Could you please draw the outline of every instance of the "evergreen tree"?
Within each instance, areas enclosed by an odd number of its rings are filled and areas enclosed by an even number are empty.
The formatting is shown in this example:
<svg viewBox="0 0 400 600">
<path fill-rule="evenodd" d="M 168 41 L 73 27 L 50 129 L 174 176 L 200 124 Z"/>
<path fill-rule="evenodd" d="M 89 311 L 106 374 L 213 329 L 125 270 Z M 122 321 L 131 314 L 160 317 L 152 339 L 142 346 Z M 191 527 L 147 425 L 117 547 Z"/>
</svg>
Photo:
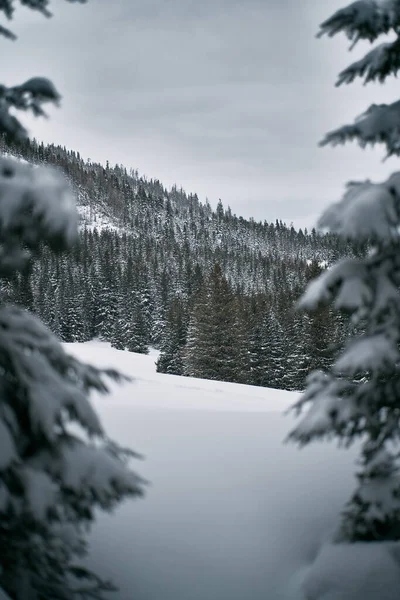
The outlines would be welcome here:
<svg viewBox="0 0 400 600">
<path fill-rule="evenodd" d="M 248 383 L 256 386 L 273 387 L 274 374 L 271 370 L 270 364 L 271 354 L 271 346 L 273 342 L 270 336 L 269 319 L 269 315 L 256 315 L 261 319 L 252 325 L 250 333 L 248 346 L 250 375 Z"/>
<path fill-rule="evenodd" d="M 235 382 L 242 380 L 242 365 L 240 359 L 244 350 L 239 334 L 238 311 L 236 300 L 231 289 L 218 264 L 216 264 L 211 273 L 207 287 L 200 295 L 194 307 L 190 322 L 184 360 L 184 371 L 186 375 L 208 379 L 216 379 Z"/>
<path fill-rule="evenodd" d="M 132 290 L 127 290 L 125 296 L 122 300 L 118 317 L 112 338 L 112 346 L 115 348 L 143 354 L 148 354 L 149 349 L 147 343 L 148 336 L 145 325 L 144 313 L 138 293 Z"/>
<path fill-rule="evenodd" d="M 187 321 L 182 303 L 177 297 L 171 303 L 167 314 L 166 325 L 160 354 L 156 364 L 158 372 L 173 374 L 178 375 L 183 375 L 184 371 L 183 358 L 187 335 Z"/>
<path fill-rule="evenodd" d="M 335 542 L 343 542 L 400 540 L 400 473 L 399 469 L 400 359 L 399 345 L 400 341 L 400 173 L 395 173 L 382 183 L 375 184 L 370 181 L 351 183 L 341 201 L 331 206 L 320 219 L 320 225 L 346 239 L 371 249 L 367 256 L 341 261 L 310 284 L 300 306 L 312 309 L 330 302 L 338 309 L 350 314 L 355 333 L 347 342 L 344 350 L 328 372 L 317 371 L 310 377 L 307 390 L 296 406 L 298 410 L 308 409 L 289 437 L 303 446 L 316 439 L 336 437 L 342 444 L 349 445 L 359 438 L 361 442 L 361 456 L 357 487 L 345 508 Z M 349 83 L 359 76 L 366 81 L 383 81 L 400 68 L 400 4 L 397 0 L 390 2 L 375 2 L 363 0 L 338 11 L 321 26 L 321 34 L 333 35 L 342 31 L 354 42 L 362 39 L 374 42 L 382 34 L 391 33 L 396 39 L 376 47 L 363 58 L 350 66 L 339 75 L 338 84 Z M 373 105 L 352 125 L 347 125 L 327 135 L 322 144 L 335 144 L 355 139 L 363 147 L 368 144 L 384 143 L 388 156 L 400 154 L 399 101 L 392 104 Z"/>
<path fill-rule="evenodd" d="M 107 243 L 100 270 L 98 277 L 99 285 L 98 294 L 98 319 L 96 335 L 101 339 L 107 341 L 116 340 L 120 334 L 120 322 L 118 318 L 122 300 L 122 291 L 119 285 L 121 278 L 119 271 L 119 265 L 114 263 L 111 257 L 112 249 L 111 245 Z M 103 239 L 107 242 L 108 234 L 104 234 Z"/>
<path fill-rule="evenodd" d="M 126 341 L 126 349 L 129 351 L 147 355 L 149 351 L 148 342 L 149 338 L 145 318 L 145 311 L 143 307 L 142 298 L 138 297 L 138 294 L 132 294 L 132 298 L 130 308 L 128 303 L 128 312 L 124 334 Z"/>
<path fill-rule="evenodd" d="M 256 372 L 249 369 L 250 345 L 255 349 L 254 328 L 243 311 L 252 295 L 262 296 L 268 304 L 268 318 L 260 317 L 259 328 L 270 328 L 268 366 L 265 371 L 264 384 L 303 390 L 305 377 L 313 367 L 326 368 L 332 361 L 325 356 L 325 344 L 318 332 L 328 330 L 333 326 L 341 339 L 345 330 L 328 309 L 326 325 L 323 308 L 320 318 L 292 314 L 292 302 L 307 278 L 308 262 L 332 264 L 333 259 L 345 256 L 363 256 L 362 245 L 343 240 L 334 234 L 321 235 L 317 232 L 298 232 L 279 221 L 275 224 L 239 218 L 220 203 L 216 211 L 200 203 L 197 197 L 176 188 L 169 193 L 156 181 L 148 181 L 133 170 L 129 175 L 122 167 L 107 167 L 77 158 L 79 153 L 57 146 L 34 142 L 14 143 L 4 137 L 0 139 L 2 150 L 36 164 L 46 163 L 62 169 L 78 194 L 79 210 L 83 216 L 81 242 L 66 258 L 55 258 L 44 248 L 33 264 L 29 282 L 33 300 L 33 309 L 58 336 L 65 340 L 85 340 L 99 337 L 120 348 L 127 348 L 127 343 L 123 339 L 129 329 L 138 326 L 139 330 L 130 334 L 131 339 L 145 337 L 139 345 L 143 350 L 150 344 L 158 348 L 168 347 L 171 329 L 167 327 L 167 315 L 172 299 L 180 297 L 185 315 L 190 315 L 204 285 L 204 275 L 216 261 L 235 294 L 237 331 L 245 351 L 238 360 L 237 381 L 250 383 Z M 21 277 L 17 275 L 4 288 L 7 297 L 24 305 L 32 303 L 27 294 L 20 294 Z M 125 272 L 130 259 L 133 264 L 131 291 L 133 296 L 128 299 Z M 113 229 L 98 231 L 93 225 L 106 221 L 113 224 Z M 127 304 L 139 298 L 139 306 L 127 310 Z M 134 311 L 139 311 L 141 318 L 131 319 Z M 65 282 L 70 276 L 73 288 Z M 71 267 L 71 278 L 66 263 Z"/>
<path fill-rule="evenodd" d="M 98 509 L 110 510 L 124 498 L 141 494 L 143 482 L 128 469 L 127 461 L 133 453 L 121 448 L 109 439 L 89 401 L 90 391 L 107 392 L 104 375 L 120 381 L 121 375 L 111 370 L 103 372 L 80 362 L 66 354 L 56 337 L 29 311 L 3 302 L 0 306 L 0 361 L 1 383 L 0 408 L 0 481 L 1 495 L 0 518 L 0 586 L 12 600 L 63 600 L 75 598 L 104 598 L 102 593 L 116 588 L 78 563 L 87 548 L 84 532 L 88 529 Z M 11 277 L 18 282 L 26 297 L 25 302 L 31 304 L 30 281 L 24 274 L 28 273 L 32 256 L 42 245 L 58 252 L 72 247 L 77 238 L 77 218 L 74 199 L 65 179 L 55 171 L 41 167 L 36 168 L 0 156 L 0 279 Z M 36 78 L 14 88 L 0 87 L 0 132 L 5 130 L 11 138 L 23 139 L 27 133 L 9 109 L 31 109 L 35 115 L 43 115 L 42 102 L 59 99 L 54 87 L 48 80 Z M 12 15 L 14 1 L 5 0 L 0 5 L 0 9 L 9 19 Z M 47 0 L 25 3 L 47 15 Z M 11 32 L 0 25 L 0 34 L 12 37 Z M 78 425 L 78 431 L 72 429 L 71 425 Z"/>
<path fill-rule="evenodd" d="M 17 303 L 29 310 L 33 310 L 34 306 L 34 298 L 31 279 L 32 270 L 32 266 L 30 263 L 24 271 L 19 274 L 17 286 Z"/>
<path fill-rule="evenodd" d="M 279 380 L 282 374 L 275 359 L 277 358 L 276 353 L 277 346 L 279 342 L 277 338 L 278 334 L 274 326 L 274 315 L 273 306 L 271 300 L 263 295 L 251 299 L 247 317 L 245 321 L 245 327 L 248 333 L 247 338 L 247 349 L 249 373 L 244 382 L 257 386 L 270 387 L 275 387 L 276 381 Z"/>
<path fill-rule="evenodd" d="M 134 289 L 135 281 L 133 259 L 129 256 L 126 265 L 123 280 L 124 289 L 120 295 L 121 299 L 118 309 L 118 315 L 116 319 L 112 340 L 112 346 L 116 348 L 144 354 L 148 354 L 148 344 L 149 332 L 146 326 L 145 313 L 146 298 Z"/>
<path fill-rule="evenodd" d="M 339 315 L 336 315 L 330 306 L 326 305 L 322 305 L 310 313 L 303 315 L 305 325 L 304 346 L 304 353 L 307 358 L 307 374 L 315 370 L 320 369 L 326 371 L 332 367 L 334 360 L 342 348 L 345 337 L 345 328 Z M 310 282 L 325 271 L 314 259 L 308 267 L 306 271 L 306 281 Z M 303 390 L 306 377 L 303 381 Z"/>
</svg>

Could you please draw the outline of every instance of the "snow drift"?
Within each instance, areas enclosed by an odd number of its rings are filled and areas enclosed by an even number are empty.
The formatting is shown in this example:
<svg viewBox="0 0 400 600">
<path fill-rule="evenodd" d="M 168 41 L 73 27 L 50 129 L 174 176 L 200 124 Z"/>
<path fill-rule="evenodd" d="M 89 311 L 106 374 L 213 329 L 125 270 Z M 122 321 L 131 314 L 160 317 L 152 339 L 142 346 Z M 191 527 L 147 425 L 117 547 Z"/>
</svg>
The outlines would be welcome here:
<svg viewBox="0 0 400 600">
<path fill-rule="evenodd" d="M 68 350 L 82 360 L 101 366 L 114 366 L 135 378 L 132 383 L 121 386 L 113 385 L 111 396 L 94 398 L 94 404 L 110 436 L 144 454 L 145 460 L 134 468 L 151 483 L 144 499 L 125 503 L 114 515 L 100 516 L 91 536 L 90 566 L 105 577 L 111 577 L 120 588 L 119 600 L 329 600 L 358 599 L 354 591 L 365 576 L 363 568 L 355 569 L 358 559 L 348 547 L 345 556 L 328 545 L 340 511 L 352 492 L 355 451 L 338 450 L 331 444 L 316 444 L 301 451 L 282 442 L 293 425 L 293 418 L 282 414 L 296 399 L 296 393 L 159 374 L 155 372 L 155 355 L 146 356 L 110 349 L 107 343 L 92 342 L 84 344 L 67 344 Z M 392 582 L 397 578 L 395 555 L 385 555 L 375 548 L 375 558 L 365 553 L 363 564 L 371 565 L 376 558 L 384 578 L 389 572 Z M 335 578 L 328 564 L 342 568 L 348 564 L 357 577 Z M 313 563 L 318 566 L 318 579 L 312 572 Z M 378 600 L 377 595 L 359 597 Z M 385 595 L 383 600 L 392 600 L 395 596 Z M 353 596 L 346 595 L 351 588 Z"/>
</svg>

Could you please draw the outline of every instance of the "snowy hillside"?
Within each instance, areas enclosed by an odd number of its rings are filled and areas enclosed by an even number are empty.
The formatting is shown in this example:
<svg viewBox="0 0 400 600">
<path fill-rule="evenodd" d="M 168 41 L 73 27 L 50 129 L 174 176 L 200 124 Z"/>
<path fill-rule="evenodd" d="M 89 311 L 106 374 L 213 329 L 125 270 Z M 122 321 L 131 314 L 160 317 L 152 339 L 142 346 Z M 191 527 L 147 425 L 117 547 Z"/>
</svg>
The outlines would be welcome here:
<svg viewBox="0 0 400 600">
<path fill-rule="evenodd" d="M 96 338 L 107 340 L 116 348 L 141 352 L 151 345 L 162 350 L 158 371 L 288 390 L 304 390 L 307 373 L 315 369 L 328 369 L 347 335 L 347 322 L 327 308 L 314 318 L 291 310 L 307 283 L 337 258 L 362 252 L 336 236 L 299 231 L 278 221 L 271 223 L 243 219 L 219 202 L 215 210 L 196 196 L 175 187 L 167 191 L 158 180 L 150 180 L 120 166 L 111 167 L 84 161 L 79 153 L 58 146 L 33 143 L 10 147 L 0 140 L 0 152 L 59 169 L 75 191 L 81 230 L 79 244 L 68 255 L 56 256 L 44 248 L 33 262 L 30 272 L 7 282 L 7 301 L 20 304 L 31 310 L 64 342 L 81 342 Z M 205 327 L 216 334 L 210 338 L 210 345 L 223 357 L 222 361 L 208 348 L 206 362 L 197 350 Z M 217 346 L 220 332 L 223 340 L 232 339 L 223 353 Z M 221 285 L 225 291 L 219 296 L 214 293 Z M 225 309 L 226 319 L 220 316 Z"/>
<path fill-rule="evenodd" d="M 272 390 L 259 387 L 170 375 L 156 373 L 155 364 L 159 353 L 154 349 L 147 355 L 115 350 L 106 342 L 93 341 L 80 344 L 65 344 L 65 346 L 82 360 L 103 367 L 113 365 L 122 372 L 134 378 L 132 385 L 114 386 L 113 406 L 117 405 L 130 408 L 147 409 L 213 411 L 246 412 L 282 412 L 291 406 L 297 395 L 283 390 Z M 109 405 L 109 398 L 100 397 L 97 401 L 105 405 Z"/>
<path fill-rule="evenodd" d="M 83 360 L 101 366 L 111 365 L 136 378 L 133 383 L 113 387 L 111 396 L 96 398 L 95 403 L 110 436 L 145 455 L 145 460 L 134 468 L 151 482 L 144 499 L 126 503 L 114 516 L 101 517 L 93 532 L 91 564 L 105 576 L 112 577 L 120 587 L 119 600 L 305 600 L 295 589 L 336 522 L 338 513 L 351 491 L 354 451 L 337 451 L 330 445 L 316 445 L 302 451 L 282 443 L 292 423 L 292 419 L 281 414 L 297 398 L 294 393 L 242 385 L 164 375 L 155 372 L 155 355 L 146 356 L 114 350 L 100 341 L 81 344 L 66 344 L 68 350 Z M 329 596 L 315 595 L 318 600 Z"/>
</svg>

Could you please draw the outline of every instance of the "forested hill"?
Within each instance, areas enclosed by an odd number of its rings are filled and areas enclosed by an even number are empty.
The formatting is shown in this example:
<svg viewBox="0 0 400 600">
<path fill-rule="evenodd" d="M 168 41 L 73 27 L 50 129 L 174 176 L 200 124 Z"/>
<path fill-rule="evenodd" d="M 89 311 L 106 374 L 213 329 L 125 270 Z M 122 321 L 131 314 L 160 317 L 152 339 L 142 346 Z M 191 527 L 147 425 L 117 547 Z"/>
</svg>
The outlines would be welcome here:
<svg viewBox="0 0 400 600">
<path fill-rule="evenodd" d="M 3 297 L 19 302 L 35 312 L 65 341 L 80 341 L 97 337 L 111 341 L 115 347 L 145 352 L 150 344 L 162 349 L 158 367 L 166 372 L 295 389 L 300 389 L 309 370 L 329 363 L 344 334 L 341 320 L 327 312 L 314 319 L 293 312 L 292 306 L 309 280 L 326 264 L 357 251 L 332 235 L 319 235 L 314 231 L 298 231 L 277 220 L 274 224 L 239 218 L 220 202 L 214 211 L 209 204 L 200 202 L 196 194 L 189 194 L 175 187 L 167 191 L 157 179 L 147 179 L 121 166 L 104 166 L 83 160 L 79 153 L 55 145 L 45 146 L 34 141 L 11 146 L 2 138 L 0 152 L 37 164 L 53 165 L 62 169 L 76 191 L 81 222 L 81 243 L 69 256 L 55 257 L 44 250 L 25 275 L 16 277 L 3 286 Z"/>
</svg>

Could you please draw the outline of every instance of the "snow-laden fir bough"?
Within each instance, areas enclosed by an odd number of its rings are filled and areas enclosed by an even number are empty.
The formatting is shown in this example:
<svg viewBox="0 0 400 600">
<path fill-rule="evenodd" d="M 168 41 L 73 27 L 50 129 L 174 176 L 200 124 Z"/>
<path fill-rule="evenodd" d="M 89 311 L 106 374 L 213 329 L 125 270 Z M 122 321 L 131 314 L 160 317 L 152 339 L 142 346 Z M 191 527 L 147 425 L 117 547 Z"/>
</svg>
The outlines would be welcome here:
<svg viewBox="0 0 400 600">
<path fill-rule="evenodd" d="M 335 537 L 335 542 L 400 541 L 400 292 L 400 171 L 379 184 L 368 181 L 349 184 L 342 200 L 328 208 L 319 221 L 319 226 L 355 242 L 368 243 L 369 254 L 361 260 L 347 259 L 335 265 L 310 284 L 299 305 L 305 309 L 314 309 L 322 304 L 333 303 L 335 309 L 349 313 L 355 332 L 330 371 L 315 372 L 309 377 L 307 389 L 295 407 L 303 416 L 288 438 L 303 446 L 318 438 L 337 438 L 341 444 L 348 446 L 358 439 L 361 443 L 361 456 L 357 476 L 358 484 L 343 513 L 341 523 Z M 351 82 L 358 76 L 366 81 L 383 81 L 400 69 L 400 0 L 361 0 L 339 11 L 322 24 L 320 34 L 334 35 L 343 31 L 354 44 L 361 39 L 373 42 L 382 34 L 395 34 L 394 41 L 378 46 L 339 75 L 338 85 Z M 354 139 L 363 147 L 368 144 L 383 143 L 388 156 L 400 154 L 400 101 L 387 105 L 372 105 L 351 125 L 344 126 L 328 134 L 321 144 L 338 144 Z"/>
<path fill-rule="evenodd" d="M 358 476 L 359 484 L 344 513 L 337 539 L 353 542 L 363 540 L 400 540 L 400 477 L 399 473 L 400 407 L 400 175 L 399 171 L 382 183 L 362 182 L 349 184 L 343 199 L 329 208 L 321 217 L 318 225 L 356 242 L 368 243 L 370 250 L 364 260 L 347 259 L 334 266 L 310 284 L 300 303 L 301 308 L 313 309 L 322 303 L 332 302 L 336 309 L 349 312 L 353 324 L 359 333 L 350 339 L 344 351 L 329 372 L 315 372 L 310 376 L 307 389 L 295 408 L 305 413 L 289 438 L 303 445 L 317 438 L 337 438 L 347 446 L 360 437 L 362 444 L 362 454 Z M 321 26 L 321 32 L 332 36 L 343 30 L 354 43 L 363 38 L 372 42 L 382 34 L 392 32 L 396 34 L 396 41 L 380 46 L 341 73 L 338 84 L 349 83 L 357 76 L 365 77 L 365 81 L 383 80 L 400 68 L 400 55 L 397 49 L 400 42 L 400 2 L 392 0 L 381 2 L 363 0 L 337 12 Z M 388 155 L 400 155 L 400 102 L 388 105 L 372 106 L 352 125 L 347 125 L 328 134 L 321 144 L 338 143 L 354 139 L 362 146 L 379 142 L 385 144 Z"/>
<path fill-rule="evenodd" d="M 36 318 L 25 310 L 1 302 L 0 307 L 0 589 L 16 600 L 70 600 L 74 598 L 103 598 L 102 592 L 116 589 L 111 582 L 105 581 L 84 567 L 78 560 L 86 554 L 86 534 L 96 509 L 112 510 L 124 497 L 142 495 L 143 481 L 129 469 L 128 460 L 135 454 L 109 440 L 89 400 L 91 390 L 106 394 L 105 376 L 118 381 L 125 379 L 115 370 L 100 370 L 82 363 L 65 353 L 58 339 Z M 0 278 L 5 278 L 25 269 L 40 245 L 48 245 L 55 253 L 68 248 L 77 241 L 77 217 L 74 198 L 65 178 L 57 171 L 22 163 L 2 157 L 0 161 Z M 27 132 L 9 109 L 31 110 L 35 115 L 43 115 L 42 103 L 49 101 L 58 102 L 59 96 L 52 83 L 45 78 L 32 78 L 23 85 L 10 88 L 0 85 L 0 133 L 5 133 L 12 139 L 23 139 Z M 48 0 L 31 0 L 23 3 L 48 15 Z M 13 0 L 5 0 L 0 7 L 7 17 L 12 17 Z M 0 33 L 13 37 L 5 28 L 0 26 Z"/>
</svg>

